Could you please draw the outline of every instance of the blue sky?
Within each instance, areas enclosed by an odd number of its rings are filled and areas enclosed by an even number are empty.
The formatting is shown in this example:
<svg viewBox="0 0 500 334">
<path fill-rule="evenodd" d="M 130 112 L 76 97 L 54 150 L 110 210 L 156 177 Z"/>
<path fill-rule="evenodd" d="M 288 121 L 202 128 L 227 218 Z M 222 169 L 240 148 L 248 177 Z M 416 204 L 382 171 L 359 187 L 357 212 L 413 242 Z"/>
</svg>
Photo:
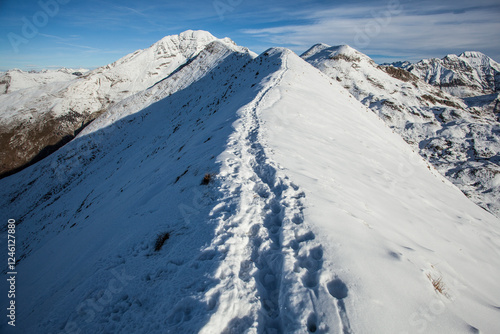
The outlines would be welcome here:
<svg viewBox="0 0 500 334">
<path fill-rule="evenodd" d="M 63 67 L 80 67 L 93 68 L 110 63 L 135 50 L 146 48 L 166 35 L 176 34 L 189 29 L 207 30 L 217 37 L 229 37 L 237 43 L 259 53 L 272 46 L 285 46 L 300 54 L 314 44 L 320 42 L 332 45 L 347 44 L 371 56 L 377 62 L 404 60 L 416 61 L 423 58 L 440 57 L 450 53 L 459 53 L 469 50 L 480 51 L 500 62 L 500 2 L 496 0 L 479 0 L 474 2 L 461 0 L 423 1 L 391 0 L 362 0 L 346 1 L 324 0 L 289 0 L 285 1 L 237 0 L 172 1 L 84 0 L 0 0 L 0 71 L 11 68 L 32 69 Z"/>
</svg>

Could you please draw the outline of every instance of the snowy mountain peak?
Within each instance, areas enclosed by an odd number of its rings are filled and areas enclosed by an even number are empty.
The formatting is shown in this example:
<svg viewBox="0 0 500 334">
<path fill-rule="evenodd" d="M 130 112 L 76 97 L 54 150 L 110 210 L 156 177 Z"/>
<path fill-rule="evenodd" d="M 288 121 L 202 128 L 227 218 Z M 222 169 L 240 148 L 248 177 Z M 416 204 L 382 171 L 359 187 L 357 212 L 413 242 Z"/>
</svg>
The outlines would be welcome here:
<svg viewBox="0 0 500 334">
<path fill-rule="evenodd" d="M 485 95 L 500 92 L 500 64 L 489 57 L 480 52 L 474 51 L 467 51 L 458 55 L 451 54 L 446 56 L 441 59 L 437 58 L 425 59 L 413 64 L 406 63 L 394 64 L 392 65 L 406 69 L 432 85 L 438 86 L 447 92 L 458 97 L 463 98 L 471 97 L 479 95 Z"/>
<path fill-rule="evenodd" d="M 187 30 L 177 35 L 173 35 L 167 36 L 162 39 L 152 46 L 158 46 L 160 47 L 159 51 L 164 51 L 166 50 L 161 50 L 161 46 L 168 46 L 172 43 L 176 44 L 181 52 L 187 56 L 193 53 L 202 48 L 209 43 L 218 39 L 208 32 L 200 30 L 196 31 L 191 30 Z"/>
<path fill-rule="evenodd" d="M 452 181 L 478 204 L 495 214 L 500 215 L 500 185 L 497 181 L 499 171 L 498 164 L 499 146 L 497 113 L 478 109 L 469 110 L 467 105 L 463 100 L 444 91 L 420 79 L 416 72 L 408 66 L 408 70 L 391 66 L 377 65 L 366 56 L 345 46 L 327 48 L 314 54 L 309 53 L 305 59 L 328 76 L 339 82 L 356 98 L 376 113 L 392 128 L 425 157 L 437 167 L 443 175 L 449 176 Z M 472 68 L 480 70 L 457 56 L 453 55 L 443 60 L 430 59 L 415 65 L 424 68 L 433 68 L 432 77 L 439 78 L 454 74 L 461 75 L 477 73 Z M 451 70 L 451 64 L 456 64 L 455 72 Z M 357 56 L 358 62 L 348 61 Z M 493 102 L 493 106 L 498 106 L 499 102 Z M 443 85 L 449 88 L 457 86 Z M 483 73 L 488 73 L 487 68 Z"/>
<path fill-rule="evenodd" d="M 314 46 L 303 54 L 300 56 L 304 59 L 309 62 L 322 61 L 325 59 L 330 59 L 334 61 L 339 60 L 347 62 L 368 62 L 372 64 L 375 64 L 373 60 L 364 54 L 351 47 L 348 45 L 341 45 L 329 47 L 325 44 L 319 44 Z"/>
<path fill-rule="evenodd" d="M 74 73 L 68 74 L 62 71 L 57 72 L 57 77 L 50 83 L 42 85 L 37 81 L 31 84 L 38 76 L 46 74 L 14 72 L 15 76 L 8 73 L 0 74 L 0 91 L 7 94 L 0 94 L 0 125 L 2 126 L 1 143 L 0 175 L 21 167 L 39 156 L 38 153 L 48 147 L 52 147 L 49 152 L 64 144 L 63 138 L 72 138 L 96 117 L 105 112 L 113 105 L 160 82 L 193 60 L 203 50 L 217 47 L 214 43 L 224 44 L 228 48 L 221 53 L 236 52 L 256 56 L 247 49 L 238 46 L 228 38 L 218 39 L 206 31 L 196 31 L 190 30 L 176 35 L 166 36 L 146 49 L 138 50 L 110 64 L 85 73 Z M 13 143 L 9 140 L 13 133 L 22 138 L 33 138 L 30 140 L 18 140 Z M 31 89 L 15 89 L 19 83 L 30 83 Z M 24 124 L 22 132 L 14 130 L 20 124 Z"/>
<path fill-rule="evenodd" d="M 491 59 L 491 58 L 484 54 L 478 51 L 466 51 L 457 56 L 460 58 L 472 58 Z"/>
<path fill-rule="evenodd" d="M 181 57 L 185 59 L 191 58 L 201 51 L 206 45 L 218 39 L 207 31 L 197 31 L 189 30 L 176 35 L 170 35 L 163 38 L 146 49 L 136 51 L 127 55 L 115 62 L 104 67 L 105 71 L 114 67 L 121 66 L 126 66 L 130 63 L 133 63 L 131 67 L 146 66 L 145 62 L 161 62 L 154 65 L 161 67 L 168 66 L 173 59 Z M 230 43 L 226 38 L 225 42 Z"/>
<path fill-rule="evenodd" d="M 294 52 L 287 48 L 283 47 L 272 47 L 263 52 L 260 56 L 279 57 L 285 57 L 291 55 L 296 55 Z"/>
</svg>

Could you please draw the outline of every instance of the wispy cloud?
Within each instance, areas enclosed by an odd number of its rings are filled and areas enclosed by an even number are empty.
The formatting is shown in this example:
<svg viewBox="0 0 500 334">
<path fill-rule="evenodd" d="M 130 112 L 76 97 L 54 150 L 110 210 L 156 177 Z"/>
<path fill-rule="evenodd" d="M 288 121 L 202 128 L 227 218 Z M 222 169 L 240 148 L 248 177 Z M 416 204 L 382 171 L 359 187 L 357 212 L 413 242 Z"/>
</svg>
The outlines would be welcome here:
<svg viewBox="0 0 500 334">
<path fill-rule="evenodd" d="M 0 12 L 0 62 L 3 66 L 20 67 L 21 56 L 26 56 L 28 63 L 44 62 L 49 65 L 54 62 L 78 64 L 104 65 L 140 48 L 145 48 L 166 35 L 176 34 L 188 29 L 201 29 L 208 30 L 218 37 L 230 37 L 238 43 L 260 53 L 271 46 L 286 46 L 299 53 L 320 41 L 331 45 L 348 44 L 373 57 L 377 61 L 405 59 L 414 60 L 470 50 L 481 51 L 500 61 L 500 3 L 496 0 L 423 0 L 419 1 L 401 0 L 264 0 L 241 1 L 225 0 L 212 1 L 192 0 L 188 2 L 156 0 L 141 2 L 130 0 L 99 0 L 71 1 L 61 6 L 57 15 L 51 17 L 47 25 L 39 28 L 36 36 L 25 41 L 19 47 L 20 53 L 14 55 L 7 34 L 13 32 L 22 36 L 23 17 L 30 19 L 41 7 L 22 5 L 23 1 L 7 0 L 9 11 Z M 214 4 L 228 4 L 222 16 Z"/>
<path fill-rule="evenodd" d="M 332 44 L 349 44 L 363 52 L 376 55 L 398 55 L 415 60 L 434 54 L 455 53 L 471 49 L 485 52 L 498 60 L 500 56 L 500 5 L 484 2 L 483 6 L 476 5 L 472 7 L 467 3 L 450 5 L 434 5 L 430 2 L 402 3 L 395 1 L 389 1 L 385 3 L 337 6 L 329 9 L 313 10 L 299 14 L 308 21 L 301 24 L 280 25 L 272 27 L 255 29 L 243 29 L 242 32 L 258 39 L 268 39 L 271 43 L 288 46 L 296 50 L 303 50 L 317 42 Z"/>
</svg>

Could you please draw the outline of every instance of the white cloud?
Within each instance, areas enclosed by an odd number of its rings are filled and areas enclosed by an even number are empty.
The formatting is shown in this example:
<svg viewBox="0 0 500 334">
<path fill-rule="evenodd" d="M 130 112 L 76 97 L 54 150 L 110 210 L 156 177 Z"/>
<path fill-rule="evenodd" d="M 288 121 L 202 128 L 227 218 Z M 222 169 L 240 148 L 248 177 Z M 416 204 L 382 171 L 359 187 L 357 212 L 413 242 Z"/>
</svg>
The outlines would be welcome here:
<svg viewBox="0 0 500 334">
<path fill-rule="evenodd" d="M 259 38 L 268 38 L 270 43 L 288 46 L 295 50 L 305 50 L 314 43 L 321 42 L 333 45 L 348 44 L 367 54 L 378 55 L 399 55 L 404 59 L 415 60 L 431 56 L 443 56 L 448 53 L 456 53 L 468 50 L 479 50 L 500 61 L 500 32 L 499 7 L 477 7 L 471 8 L 439 5 L 418 7 L 424 3 L 398 5 L 398 1 L 388 1 L 385 5 L 342 6 L 325 10 L 318 10 L 303 14 L 308 23 L 257 29 L 245 29 L 244 33 Z"/>
</svg>

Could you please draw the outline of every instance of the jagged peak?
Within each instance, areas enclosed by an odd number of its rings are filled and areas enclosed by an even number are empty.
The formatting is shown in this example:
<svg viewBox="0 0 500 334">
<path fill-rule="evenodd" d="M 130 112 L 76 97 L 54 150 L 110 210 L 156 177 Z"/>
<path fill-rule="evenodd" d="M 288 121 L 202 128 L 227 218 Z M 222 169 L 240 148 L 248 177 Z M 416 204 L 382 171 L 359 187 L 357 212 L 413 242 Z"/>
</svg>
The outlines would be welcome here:
<svg viewBox="0 0 500 334">
<path fill-rule="evenodd" d="M 497 71 L 500 70 L 500 64 L 488 56 L 478 51 L 465 51 L 458 56 L 458 58 L 467 62 L 471 64 L 481 64 L 484 66 L 491 66 L 497 70 Z"/>
<path fill-rule="evenodd" d="M 404 68 L 404 69 L 412 65 L 413 64 L 409 61 L 395 61 L 397 62 L 388 63 L 384 63 L 380 65 L 383 66 L 391 66 L 399 68 Z"/>
<path fill-rule="evenodd" d="M 466 51 L 459 54 L 449 54 L 441 58 L 437 58 L 437 57 L 425 59 L 420 60 L 417 64 L 427 64 L 447 62 L 457 62 L 461 60 L 470 60 L 472 59 L 490 62 L 496 62 L 488 56 L 481 52 L 477 51 Z"/>
</svg>

